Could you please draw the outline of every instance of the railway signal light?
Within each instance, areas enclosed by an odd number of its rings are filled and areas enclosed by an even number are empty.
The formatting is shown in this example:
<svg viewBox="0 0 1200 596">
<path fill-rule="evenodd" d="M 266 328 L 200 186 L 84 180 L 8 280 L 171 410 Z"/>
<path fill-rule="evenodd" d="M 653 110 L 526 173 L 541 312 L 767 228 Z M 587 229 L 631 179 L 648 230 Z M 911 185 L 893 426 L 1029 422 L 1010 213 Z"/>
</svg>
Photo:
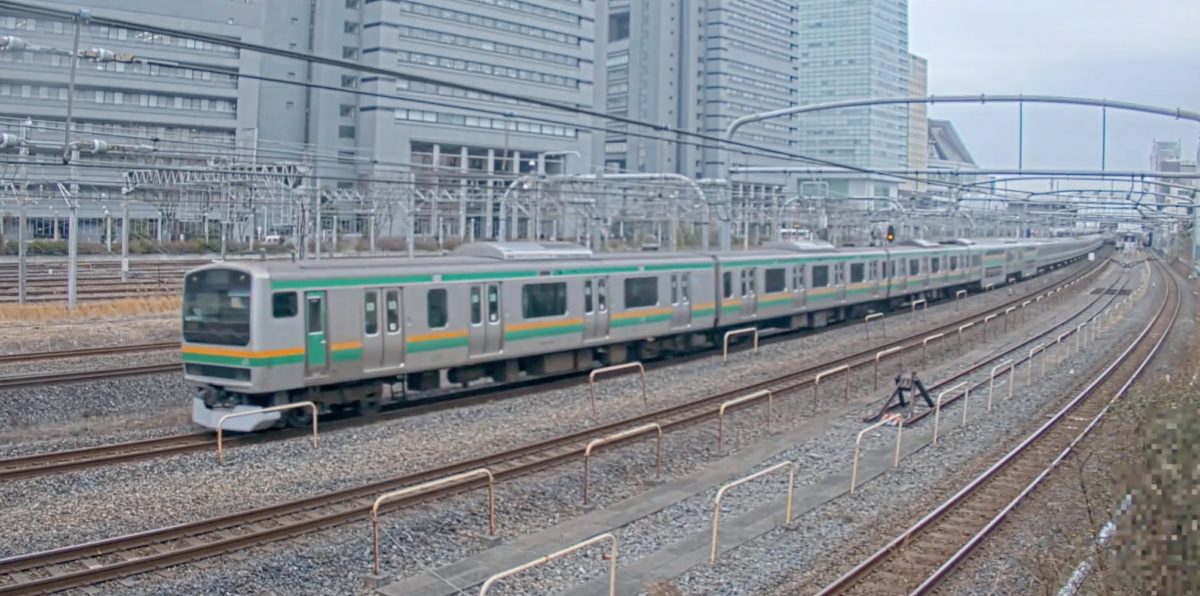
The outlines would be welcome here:
<svg viewBox="0 0 1200 596">
<path fill-rule="evenodd" d="M 886 233 L 886 239 L 888 243 L 892 243 L 895 238 L 895 233 L 893 225 L 888 225 Z"/>
</svg>

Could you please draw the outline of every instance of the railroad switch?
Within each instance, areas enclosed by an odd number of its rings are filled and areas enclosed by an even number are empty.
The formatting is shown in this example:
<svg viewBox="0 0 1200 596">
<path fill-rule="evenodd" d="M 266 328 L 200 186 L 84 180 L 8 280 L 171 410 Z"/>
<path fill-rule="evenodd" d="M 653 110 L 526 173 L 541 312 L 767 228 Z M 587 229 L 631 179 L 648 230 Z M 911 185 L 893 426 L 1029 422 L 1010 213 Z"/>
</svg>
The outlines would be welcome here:
<svg viewBox="0 0 1200 596">
<path fill-rule="evenodd" d="M 930 409 L 935 407 L 933 400 L 915 371 L 906 375 L 902 374 L 895 376 L 895 388 L 878 413 L 864 419 L 864 422 L 871 423 L 877 422 L 887 415 L 891 419 L 895 416 L 900 416 L 905 419 L 909 418 L 915 397 L 919 394 Z M 903 410 L 900 414 L 888 415 L 890 410 Z"/>
</svg>

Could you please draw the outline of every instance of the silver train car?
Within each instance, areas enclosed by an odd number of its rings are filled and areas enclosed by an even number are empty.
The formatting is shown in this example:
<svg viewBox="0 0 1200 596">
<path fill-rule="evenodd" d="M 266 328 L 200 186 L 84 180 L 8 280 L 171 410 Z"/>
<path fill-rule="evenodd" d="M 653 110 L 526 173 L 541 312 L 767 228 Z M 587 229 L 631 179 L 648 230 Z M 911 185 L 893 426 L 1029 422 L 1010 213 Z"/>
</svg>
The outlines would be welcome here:
<svg viewBox="0 0 1200 596">
<path fill-rule="evenodd" d="M 727 253 L 595 253 L 567 243 L 473 243 L 458 248 L 448 256 L 417 259 L 349 259 L 291 262 L 221 262 L 197 268 L 185 275 L 182 356 L 192 395 L 193 422 L 212 429 L 223 415 L 309 399 L 332 411 L 375 412 L 385 398 L 384 388 L 404 383 L 414 391 L 487 379 L 504 382 L 668 355 L 719 344 L 723 333 L 732 327 L 815 328 L 922 297 L 930 298 L 1022 280 L 1086 256 L 1103 243 L 1100 236 L 1052 240 L 960 240 L 939 244 L 919 241 L 886 248 L 838 248 L 817 243 L 775 243 L 758 250 Z M 223 428 L 246 431 L 310 422 L 307 408 L 232 417 Z"/>
</svg>

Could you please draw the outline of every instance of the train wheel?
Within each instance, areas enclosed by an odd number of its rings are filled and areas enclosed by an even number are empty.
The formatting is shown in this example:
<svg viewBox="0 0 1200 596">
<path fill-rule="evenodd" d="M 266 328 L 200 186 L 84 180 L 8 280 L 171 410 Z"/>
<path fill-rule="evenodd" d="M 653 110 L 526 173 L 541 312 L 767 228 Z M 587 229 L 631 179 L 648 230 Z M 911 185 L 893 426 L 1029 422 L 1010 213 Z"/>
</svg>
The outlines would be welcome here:
<svg viewBox="0 0 1200 596">
<path fill-rule="evenodd" d="M 365 396 L 355 403 L 354 409 L 357 414 L 361 416 L 372 415 L 380 411 L 382 403 L 378 394 L 373 393 Z"/>
<path fill-rule="evenodd" d="M 310 428 L 312 424 L 312 411 L 310 407 L 288 409 L 284 413 L 284 417 L 286 425 L 293 428 Z"/>
</svg>

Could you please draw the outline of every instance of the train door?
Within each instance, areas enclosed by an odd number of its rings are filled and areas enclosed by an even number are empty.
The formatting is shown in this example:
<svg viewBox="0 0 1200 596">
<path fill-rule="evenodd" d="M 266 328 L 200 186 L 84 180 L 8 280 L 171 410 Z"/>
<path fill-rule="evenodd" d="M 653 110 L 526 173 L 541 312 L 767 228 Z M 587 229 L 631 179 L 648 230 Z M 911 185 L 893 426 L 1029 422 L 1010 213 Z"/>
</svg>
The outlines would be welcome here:
<svg viewBox="0 0 1200 596">
<path fill-rule="evenodd" d="M 363 366 L 365 370 L 384 368 L 384 336 L 380 322 L 382 289 L 372 288 L 363 290 Z"/>
<path fill-rule="evenodd" d="M 315 376 L 327 374 L 329 360 L 327 334 L 327 312 L 326 305 L 327 295 L 325 291 L 311 291 L 306 293 L 306 310 L 305 314 L 306 326 L 306 368 L 308 376 Z"/>
<path fill-rule="evenodd" d="M 690 279 L 691 273 L 670 274 L 670 290 L 672 309 L 673 310 L 671 328 L 677 328 L 687 327 L 691 322 Z"/>
<path fill-rule="evenodd" d="M 836 290 L 836 294 L 839 300 L 844 301 L 846 297 L 846 276 L 845 271 L 846 267 L 844 263 L 839 262 L 834 264 L 834 283 Z"/>
<path fill-rule="evenodd" d="M 609 309 L 607 289 L 607 278 L 585 278 L 583 282 L 584 302 L 584 340 L 588 341 L 604 339 L 609 335 Z"/>
<path fill-rule="evenodd" d="M 384 366 L 389 368 L 401 366 L 404 362 L 405 339 L 402 313 L 402 289 L 388 289 L 383 292 L 382 308 L 383 316 L 384 349 L 382 359 Z"/>
<path fill-rule="evenodd" d="M 800 264 L 792 266 L 792 287 L 794 294 L 794 304 L 797 309 L 805 307 L 807 282 L 806 277 L 806 265 Z"/>
<path fill-rule="evenodd" d="M 884 263 L 881 261 L 873 260 L 867 262 L 867 277 L 869 282 L 869 294 L 874 297 L 878 297 L 880 292 L 880 285 L 883 272 Z"/>
<path fill-rule="evenodd" d="M 469 350 L 471 358 L 496 354 L 503 349 L 503 333 L 500 283 L 488 283 L 471 285 L 469 289 Z"/>
<path fill-rule="evenodd" d="M 756 282 L 757 268 L 753 267 L 741 268 L 742 292 L 743 299 L 742 306 L 742 313 L 744 317 L 754 317 L 757 311 Z"/>
</svg>

